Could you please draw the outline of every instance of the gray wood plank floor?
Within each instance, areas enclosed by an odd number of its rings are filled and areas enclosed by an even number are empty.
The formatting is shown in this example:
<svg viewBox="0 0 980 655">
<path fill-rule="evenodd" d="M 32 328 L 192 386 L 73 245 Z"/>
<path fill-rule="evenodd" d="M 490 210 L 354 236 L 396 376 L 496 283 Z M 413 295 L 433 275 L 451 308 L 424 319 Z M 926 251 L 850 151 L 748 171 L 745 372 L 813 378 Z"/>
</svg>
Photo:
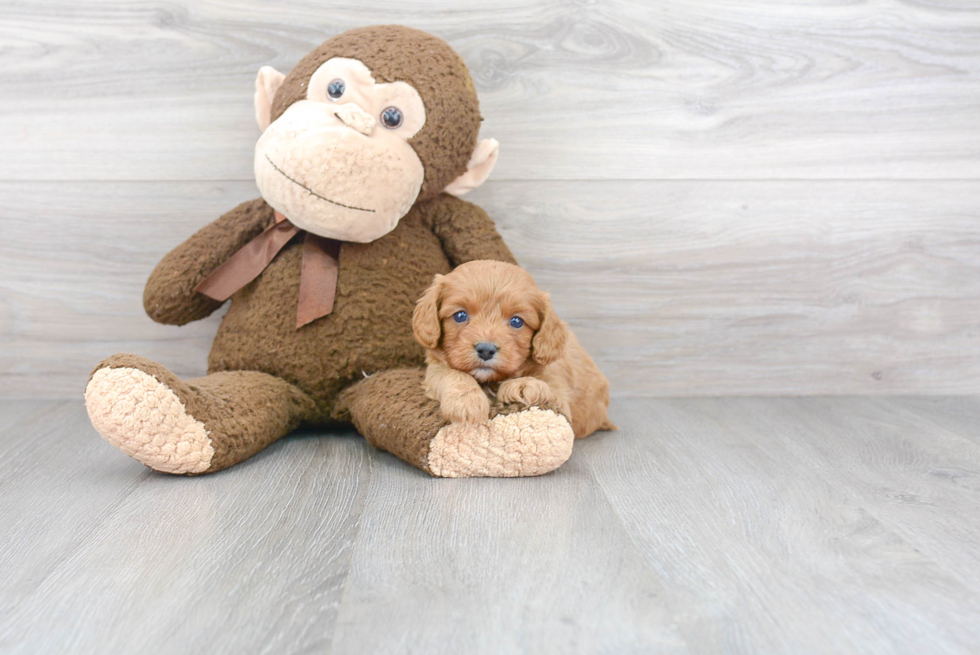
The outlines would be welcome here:
<svg viewBox="0 0 980 655">
<path fill-rule="evenodd" d="M 0 651 L 7 653 L 207 652 L 632 653 L 975 653 L 980 631 L 980 400 L 975 398 L 818 398 L 626 399 L 614 400 L 613 415 L 623 429 L 579 442 L 570 461 L 552 475 L 530 479 L 435 480 L 370 447 L 354 433 L 296 434 L 230 471 L 192 479 L 157 475 L 110 448 L 89 427 L 81 402 L 1 402 L 0 411 Z"/>
</svg>

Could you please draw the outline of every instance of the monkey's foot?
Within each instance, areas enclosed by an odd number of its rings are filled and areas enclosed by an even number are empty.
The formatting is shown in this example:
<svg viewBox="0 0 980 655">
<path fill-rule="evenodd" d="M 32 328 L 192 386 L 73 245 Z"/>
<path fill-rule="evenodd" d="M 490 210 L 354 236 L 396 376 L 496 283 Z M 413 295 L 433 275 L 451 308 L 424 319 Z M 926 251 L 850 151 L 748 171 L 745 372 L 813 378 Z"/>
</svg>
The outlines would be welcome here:
<svg viewBox="0 0 980 655">
<path fill-rule="evenodd" d="M 528 408 L 516 403 L 492 405 L 490 422 L 478 425 L 458 423 L 446 424 L 438 402 L 426 397 L 424 390 L 424 371 L 420 369 L 396 369 L 377 373 L 354 384 L 343 392 L 335 410 L 336 420 L 350 420 L 370 443 L 435 476 L 444 477 L 512 477 L 541 475 L 556 469 L 568 459 L 572 451 L 574 435 L 568 420 L 548 405 Z"/>
<path fill-rule="evenodd" d="M 189 414 L 185 402 L 189 389 L 159 364 L 134 355 L 118 355 L 104 361 L 92 375 L 85 390 L 86 407 L 92 424 L 104 439 L 138 461 L 155 470 L 175 474 L 193 474 L 208 471 L 215 452 L 204 424 Z"/>
<path fill-rule="evenodd" d="M 426 467 L 433 475 L 441 477 L 516 477 L 541 475 L 555 470 L 570 457 L 574 440 L 572 428 L 564 417 L 551 410 L 534 407 L 514 413 L 497 415 L 486 425 L 449 424 L 441 428 L 430 443 Z"/>
</svg>

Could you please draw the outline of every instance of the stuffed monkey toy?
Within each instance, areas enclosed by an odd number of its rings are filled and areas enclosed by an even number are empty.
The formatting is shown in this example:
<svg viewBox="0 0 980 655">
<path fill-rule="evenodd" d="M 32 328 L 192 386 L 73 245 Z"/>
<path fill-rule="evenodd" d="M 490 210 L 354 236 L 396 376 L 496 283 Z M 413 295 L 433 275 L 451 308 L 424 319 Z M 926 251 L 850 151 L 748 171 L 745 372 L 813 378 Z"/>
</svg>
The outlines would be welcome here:
<svg viewBox="0 0 980 655">
<path fill-rule="evenodd" d="M 412 337 L 412 308 L 435 276 L 473 259 L 515 260 L 484 210 L 457 197 L 483 183 L 494 165 L 498 146 L 494 140 L 478 140 L 480 117 L 475 88 L 464 62 L 443 40 L 399 25 L 353 29 L 328 40 L 304 58 L 287 76 L 263 66 L 256 79 L 255 110 L 262 134 L 255 148 L 254 170 L 261 198 L 244 203 L 207 225 L 164 257 L 147 280 L 143 303 L 150 318 L 163 324 L 182 325 L 206 317 L 231 299 L 211 349 L 206 377 L 183 381 L 158 363 L 136 355 L 116 354 L 97 365 L 84 392 L 92 426 L 110 443 L 148 467 L 165 473 L 192 475 L 215 472 L 241 462 L 302 425 L 321 427 L 350 421 L 370 443 L 437 477 L 539 475 L 558 468 L 570 455 L 574 436 L 566 418 L 550 407 L 496 406 L 487 424 L 445 424 L 436 401 L 426 398 L 423 388 L 423 352 Z"/>
</svg>

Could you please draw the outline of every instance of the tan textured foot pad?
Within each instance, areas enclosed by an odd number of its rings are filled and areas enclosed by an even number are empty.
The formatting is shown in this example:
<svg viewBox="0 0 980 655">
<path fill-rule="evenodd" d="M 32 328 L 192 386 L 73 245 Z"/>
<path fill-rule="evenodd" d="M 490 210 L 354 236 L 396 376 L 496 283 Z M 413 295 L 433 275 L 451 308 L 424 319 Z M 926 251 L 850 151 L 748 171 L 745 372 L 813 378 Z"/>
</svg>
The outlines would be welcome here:
<svg viewBox="0 0 980 655">
<path fill-rule="evenodd" d="M 141 463 L 158 471 L 175 474 L 201 473 L 209 469 L 214 453 L 211 441 L 203 424 L 188 414 L 184 405 L 173 391 L 154 377 L 136 368 L 103 368 L 94 373 L 86 388 L 85 395 L 86 407 L 92 424 L 104 439 Z"/>
<path fill-rule="evenodd" d="M 555 470 L 570 457 L 574 441 L 572 428 L 564 417 L 552 411 L 532 408 L 524 411 L 494 417 L 487 426 L 451 424 L 441 428 L 431 442 L 428 458 L 428 468 L 433 475 L 441 477 L 516 477 L 541 475 Z"/>
</svg>

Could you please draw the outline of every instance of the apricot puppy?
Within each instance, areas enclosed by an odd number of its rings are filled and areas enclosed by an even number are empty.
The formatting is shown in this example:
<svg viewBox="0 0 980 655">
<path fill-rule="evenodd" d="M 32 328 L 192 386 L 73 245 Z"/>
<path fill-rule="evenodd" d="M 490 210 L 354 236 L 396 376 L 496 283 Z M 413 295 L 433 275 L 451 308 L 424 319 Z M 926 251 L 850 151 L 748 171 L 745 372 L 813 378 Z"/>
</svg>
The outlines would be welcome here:
<svg viewBox="0 0 980 655">
<path fill-rule="evenodd" d="M 556 315 L 548 295 L 537 287 L 531 275 L 517 266 L 497 261 L 481 260 L 464 263 L 447 275 L 437 275 L 414 309 L 413 324 L 414 337 L 427 351 L 426 393 L 440 403 L 442 412 L 450 422 L 481 423 L 489 419 L 491 394 L 502 402 L 554 407 L 567 417 L 577 438 L 583 438 L 598 430 L 617 429 L 608 419 L 609 384 L 564 322 Z"/>
</svg>

